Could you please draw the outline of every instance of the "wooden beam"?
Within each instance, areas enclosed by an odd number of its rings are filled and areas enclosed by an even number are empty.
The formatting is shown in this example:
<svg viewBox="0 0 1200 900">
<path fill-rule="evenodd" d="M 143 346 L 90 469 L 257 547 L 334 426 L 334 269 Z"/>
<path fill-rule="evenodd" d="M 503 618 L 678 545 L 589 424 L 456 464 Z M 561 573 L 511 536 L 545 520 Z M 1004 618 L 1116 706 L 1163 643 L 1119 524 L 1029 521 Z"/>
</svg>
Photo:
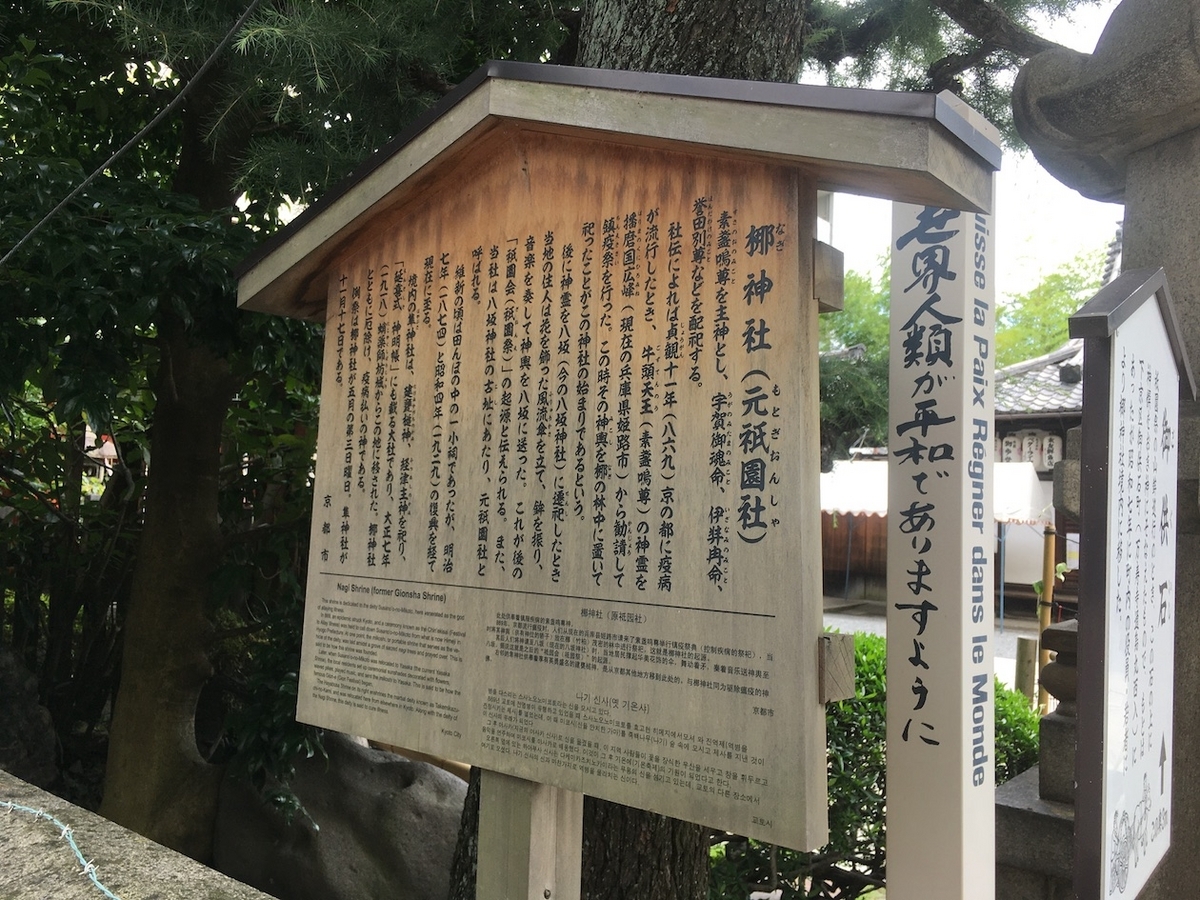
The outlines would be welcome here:
<svg viewBox="0 0 1200 900">
<path fill-rule="evenodd" d="M 581 893 L 581 862 L 583 819 L 583 794 L 532 782 L 484 769 L 481 778 L 477 883 L 477 896 L 491 900 L 579 900 Z"/>
</svg>

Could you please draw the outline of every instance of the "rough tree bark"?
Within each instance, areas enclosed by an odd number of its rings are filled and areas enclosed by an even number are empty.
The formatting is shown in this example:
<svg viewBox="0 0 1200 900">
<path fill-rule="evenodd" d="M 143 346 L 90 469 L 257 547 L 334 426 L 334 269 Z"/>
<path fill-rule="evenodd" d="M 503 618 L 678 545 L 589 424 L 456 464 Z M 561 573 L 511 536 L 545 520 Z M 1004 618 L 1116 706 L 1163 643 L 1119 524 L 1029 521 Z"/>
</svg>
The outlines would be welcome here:
<svg viewBox="0 0 1200 900">
<path fill-rule="evenodd" d="M 702 900 L 708 896 L 709 830 L 698 825 L 589 797 L 585 799 L 582 871 L 583 897 L 587 900 L 632 900 L 636 898 L 691 898 Z"/>
<path fill-rule="evenodd" d="M 146 512 L 125 631 L 121 680 L 113 717 L 102 815 L 199 860 L 210 857 L 221 769 L 204 761 L 195 745 L 194 716 L 201 689 L 212 671 L 208 660 L 210 577 L 220 558 L 221 544 L 217 515 L 219 446 L 223 422 L 237 383 L 227 362 L 193 339 L 177 321 L 160 322 L 161 359 L 157 379 Z"/>
<path fill-rule="evenodd" d="M 223 426 L 240 378 L 233 373 L 227 348 L 219 351 L 201 337 L 209 310 L 193 309 L 196 325 L 187 327 L 163 301 L 157 315 L 159 355 L 143 530 L 139 544 L 123 640 L 121 674 L 111 726 L 102 815 L 205 863 L 211 858 L 218 793 L 223 768 L 205 761 L 196 745 L 195 714 L 200 692 L 211 675 L 211 577 L 224 553 L 218 510 L 220 444 Z M 216 66 L 185 104 L 180 131 L 180 150 L 171 190 L 194 197 L 207 212 L 233 207 L 234 164 L 245 153 L 248 131 L 243 127 L 216 149 L 204 143 L 222 67 Z"/>
<path fill-rule="evenodd" d="M 808 0 L 593 0 L 585 5 L 580 33 L 578 65 L 652 72 L 788 82 L 798 79 L 802 55 L 802 27 Z M 584 808 L 583 900 L 703 900 L 707 897 L 709 833 L 706 827 L 587 797 Z M 472 900 L 475 896 L 474 859 L 469 855 L 477 850 L 476 842 L 460 836 L 452 878 L 451 900 Z M 461 833 L 472 836 L 478 830 L 478 795 L 468 795 Z"/>
<path fill-rule="evenodd" d="M 806 3 L 795 0 L 754 0 L 745 3 L 728 0 L 594 0 L 585 5 L 577 64 L 583 66 L 767 81 L 795 82 L 799 74 L 802 54 L 802 28 Z"/>
</svg>

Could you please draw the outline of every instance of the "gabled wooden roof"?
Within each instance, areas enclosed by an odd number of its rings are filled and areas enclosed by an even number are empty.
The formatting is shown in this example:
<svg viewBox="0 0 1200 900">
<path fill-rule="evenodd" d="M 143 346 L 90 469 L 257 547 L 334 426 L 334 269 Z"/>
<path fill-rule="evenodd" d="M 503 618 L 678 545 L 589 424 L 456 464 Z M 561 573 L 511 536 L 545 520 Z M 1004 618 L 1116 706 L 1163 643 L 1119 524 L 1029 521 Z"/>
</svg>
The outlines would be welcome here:
<svg viewBox="0 0 1200 900">
<path fill-rule="evenodd" d="M 727 80 L 502 62 L 485 65 L 346 180 L 260 248 L 239 267 L 239 307 L 322 321 L 326 297 L 325 267 L 379 216 L 394 211 L 447 161 L 482 141 L 501 140 L 513 128 L 587 136 L 599 140 L 793 165 L 816 177 L 819 188 L 985 212 L 992 209 L 992 175 L 1001 163 L 998 135 L 989 123 L 954 96 Z"/>
</svg>

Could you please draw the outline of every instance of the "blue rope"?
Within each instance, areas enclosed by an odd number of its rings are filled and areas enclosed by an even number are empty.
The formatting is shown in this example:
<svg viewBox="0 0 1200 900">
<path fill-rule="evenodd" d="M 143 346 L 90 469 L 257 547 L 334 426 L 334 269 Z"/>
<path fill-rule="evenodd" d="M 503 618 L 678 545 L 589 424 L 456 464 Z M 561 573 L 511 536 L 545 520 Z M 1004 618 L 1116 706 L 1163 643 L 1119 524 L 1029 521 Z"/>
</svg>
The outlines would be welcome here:
<svg viewBox="0 0 1200 900">
<path fill-rule="evenodd" d="M 60 833 L 60 837 L 67 841 L 82 869 L 81 874 L 87 877 L 102 894 L 110 900 L 121 900 L 118 896 L 113 893 L 99 881 L 96 867 L 93 862 L 87 861 L 77 845 L 70 827 L 44 811 L 32 808 L 10 801 L 0 801 L 0 810 L 10 812 L 20 812 L 32 815 L 35 820 L 45 820 L 51 823 Z"/>
</svg>

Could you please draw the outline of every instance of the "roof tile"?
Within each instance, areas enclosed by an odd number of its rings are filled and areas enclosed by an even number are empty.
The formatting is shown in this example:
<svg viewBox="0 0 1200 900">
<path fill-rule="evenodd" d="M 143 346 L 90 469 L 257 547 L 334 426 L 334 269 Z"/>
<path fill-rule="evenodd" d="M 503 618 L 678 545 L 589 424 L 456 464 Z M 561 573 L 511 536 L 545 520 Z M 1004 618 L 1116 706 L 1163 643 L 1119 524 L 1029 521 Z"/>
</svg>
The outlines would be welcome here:
<svg viewBox="0 0 1200 900">
<path fill-rule="evenodd" d="M 995 412 L 997 416 L 1014 416 L 1053 413 L 1081 413 L 1083 388 L 1081 379 L 1077 378 L 1072 382 L 1063 382 L 1059 371 L 1065 366 L 1082 367 L 1083 340 L 1073 338 L 1061 348 L 1043 356 L 1009 366 L 997 371 L 995 378 Z"/>
</svg>

